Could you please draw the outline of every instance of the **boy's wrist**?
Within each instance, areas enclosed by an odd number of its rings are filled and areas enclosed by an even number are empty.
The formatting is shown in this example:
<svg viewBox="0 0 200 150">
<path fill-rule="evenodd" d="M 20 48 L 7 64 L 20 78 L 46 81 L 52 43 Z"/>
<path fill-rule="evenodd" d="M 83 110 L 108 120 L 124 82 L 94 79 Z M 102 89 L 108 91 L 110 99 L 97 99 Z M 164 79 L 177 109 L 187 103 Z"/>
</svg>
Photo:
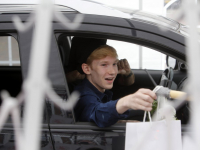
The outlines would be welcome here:
<svg viewBox="0 0 200 150">
<path fill-rule="evenodd" d="M 117 104 L 116 105 L 116 109 L 119 114 L 122 114 L 129 109 L 128 104 L 128 98 L 127 100 L 128 96 L 126 96 L 118 100 Z"/>
</svg>

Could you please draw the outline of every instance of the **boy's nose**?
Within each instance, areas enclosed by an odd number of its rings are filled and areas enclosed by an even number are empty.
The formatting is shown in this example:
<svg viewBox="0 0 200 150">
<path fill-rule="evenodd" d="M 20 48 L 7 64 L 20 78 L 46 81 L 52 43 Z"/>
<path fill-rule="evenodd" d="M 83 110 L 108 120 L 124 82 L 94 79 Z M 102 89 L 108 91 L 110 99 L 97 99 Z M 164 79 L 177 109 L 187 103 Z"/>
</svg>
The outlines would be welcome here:
<svg viewBox="0 0 200 150">
<path fill-rule="evenodd" d="M 118 72 L 116 68 L 112 67 L 110 67 L 109 70 L 109 74 L 117 74 L 117 72 Z"/>
</svg>

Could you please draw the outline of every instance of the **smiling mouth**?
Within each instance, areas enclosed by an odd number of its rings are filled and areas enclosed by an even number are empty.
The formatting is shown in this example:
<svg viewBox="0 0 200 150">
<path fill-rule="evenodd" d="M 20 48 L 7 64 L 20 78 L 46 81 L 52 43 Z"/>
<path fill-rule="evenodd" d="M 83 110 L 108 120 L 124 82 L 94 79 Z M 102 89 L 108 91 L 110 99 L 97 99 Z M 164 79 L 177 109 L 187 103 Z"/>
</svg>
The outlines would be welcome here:
<svg viewBox="0 0 200 150">
<path fill-rule="evenodd" d="M 109 77 L 111 78 L 105 78 L 105 80 L 110 82 L 114 81 L 114 77 Z"/>
</svg>

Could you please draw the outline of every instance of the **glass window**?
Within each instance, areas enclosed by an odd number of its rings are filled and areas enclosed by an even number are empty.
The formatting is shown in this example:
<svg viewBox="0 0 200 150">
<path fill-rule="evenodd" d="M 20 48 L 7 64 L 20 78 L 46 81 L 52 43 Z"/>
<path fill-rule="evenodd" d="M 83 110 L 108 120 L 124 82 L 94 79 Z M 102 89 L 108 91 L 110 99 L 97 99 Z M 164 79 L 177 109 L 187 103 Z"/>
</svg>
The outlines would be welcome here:
<svg viewBox="0 0 200 150">
<path fill-rule="evenodd" d="M 131 68 L 134 69 L 138 69 L 139 67 L 139 49 L 138 45 L 130 43 L 118 41 L 112 40 L 107 40 L 107 44 L 113 47 L 117 50 L 119 60 L 120 59 L 125 59 L 125 58 L 127 59 L 129 63 Z"/>
<path fill-rule="evenodd" d="M 15 38 L 11 36 L 0 36 L 0 66 L 20 66 L 19 49 L 18 43 L 17 42 Z"/>
<path fill-rule="evenodd" d="M 149 48 L 143 47 L 142 48 L 142 69 L 158 70 L 164 70 L 166 67 L 166 55 L 164 54 Z"/>
<path fill-rule="evenodd" d="M 115 48 L 117 51 L 119 59 L 124 59 L 125 57 L 128 61 L 130 65 L 131 69 L 142 69 L 159 70 L 164 70 L 166 67 L 166 55 L 152 49 L 135 44 L 130 43 L 126 42 L 111 40 L 107 40 L 107 44 Z"/>
</svg>

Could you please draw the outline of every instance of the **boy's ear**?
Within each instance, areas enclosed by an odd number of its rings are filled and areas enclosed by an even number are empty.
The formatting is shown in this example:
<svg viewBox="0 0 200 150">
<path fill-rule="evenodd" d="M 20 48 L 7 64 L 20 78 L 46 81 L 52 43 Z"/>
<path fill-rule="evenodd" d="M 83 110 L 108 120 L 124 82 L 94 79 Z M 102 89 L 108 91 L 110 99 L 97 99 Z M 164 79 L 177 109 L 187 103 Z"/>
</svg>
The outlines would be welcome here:
<svg viewBox="0 0 200 150">
<path fill-rule="evenodd" d="M 90 74 L 91 69 L 89 65 L 85 63 L 82 64 L 82 69 L 84 73 L 88 75 L 89 74 Z"/>
</svg>

